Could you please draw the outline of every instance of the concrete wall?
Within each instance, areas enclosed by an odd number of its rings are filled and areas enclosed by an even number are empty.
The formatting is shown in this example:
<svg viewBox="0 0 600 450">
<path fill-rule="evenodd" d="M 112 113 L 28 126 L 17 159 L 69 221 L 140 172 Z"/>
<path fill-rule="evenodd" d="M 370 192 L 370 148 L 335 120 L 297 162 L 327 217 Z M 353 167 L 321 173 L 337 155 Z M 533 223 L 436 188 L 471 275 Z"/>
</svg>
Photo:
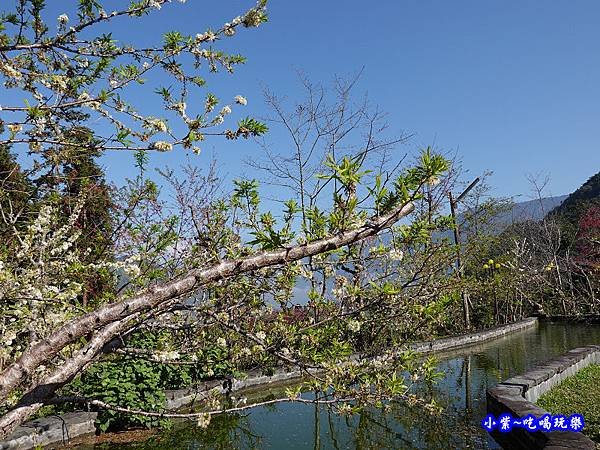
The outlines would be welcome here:
<svg viewBox="0 0 600 450">
<path fill-rule="evenodd" d="M 97 412 L 74 412 L 56 416 L 45 417 L 28 422 L 17 428 L 7 441 L 0 442 L 0 449 L 29 449 L 38 446 L 43 446 L 54 443 L 67 443 L 70 438 L 95 432 L 95 428 L 94 423 L 97 416 Z"/>
<path fill-rule="evenodd" d="M 94 423 L 98 413 L 87 413 L 81 412 L 46 418 L 28 422 L 19 427 L 6 441 L 0 441 L 0 450 L 17 448 L 22 449 L 32 448 L 36 445 L 45 445 L 57 442 L 61 442 L 76 436 L 95 432 Z M 227 380 L 215 380 L 203 383 L 193 389 L 170 390 L 165 392 L 166 396 L 166 410 L 175 410 L 184 407 L 193 407 L 196 402 L 200 403 L 213 388 L 222 393 L 227 391 L 238 392 L 286 383 L 301 379 L 303 375 L 302 371 L 279 368 L 270 377 L 257 371 L 248 373 L 248 377 L 242 380 L 233 379 L 229 387 Z M 512 324 L 499 326 L 483 331 L 430 341 L 414 343 L 409 346 L 413 351 L 424 354 L 434 352 L 456 349 L 474 345 L 518 331 L 537 326 L 537 318 L 529 318 Z"/>
<path fill-rule="evenodd" d="M 478 332 L 466 334 L 424 342 L 414 343 L 409 346 L 413 351 L 420 353 L 428 353 L 466 347 L 504 336 L 508 334 L 537 326 L 538 318 L 532 317 L 520 321 L 505 325 L 498 326 Z"/>
<path fill-rule="evenodd" d="M 515 417 L 523 417 L 529 414 L 539 417 L 549 413 L 533 403 L 543 394 L 570 376 L 587 366 L 594 363 L 600 363 L 600 345 L 593 345 L 574 349 L 561 356 L 541 364 L 526 373 L 508 379 L 487 391 L 487 407 L 488 413 L 498 416 L 503 413 L 508 413 Z M 530 433 L 518 427 L 507 433 L 502 433 L 495 431 L 492 435 L 504 448 L 517 449 L 563 449 L 594 450 L 596 446 L 594 442 L 581 433 L 569 432 L 539 432 Z"/>
</svg>

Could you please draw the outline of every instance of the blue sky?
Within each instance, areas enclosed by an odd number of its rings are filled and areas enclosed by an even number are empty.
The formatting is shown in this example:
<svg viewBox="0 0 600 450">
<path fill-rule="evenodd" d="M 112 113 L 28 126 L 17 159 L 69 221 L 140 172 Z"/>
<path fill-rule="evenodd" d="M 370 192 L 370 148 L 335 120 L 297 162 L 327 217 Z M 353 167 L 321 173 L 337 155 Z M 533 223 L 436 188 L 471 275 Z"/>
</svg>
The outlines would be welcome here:
<svg viewBox="0 0 600 450">
<path fill-rule="evenodd" d="M 561 1 L 413 1 L 271 1 L 269 5 L 270 22 L 258 29 L 246 30 L 222 43 L 222 48 L 243 53 L 249 60 L 232 75 L 223 73 L 207 76 L 209 89 L 226 99 L 243 93 L 249 101 L 246 112 L 261 117 L 266 111 L 260 93 L 263 87 L 292 98 L 302 92 L 295 71 L 299 69 L 315 82 L 329 83 L 334 75 L 350 75 L 365 67 L 357 92 L 367 92 L 372 103 L 389 112 L 388 120 L 393 131 L 415 133 L 402 152 L 433 144 L 446 151 L 456 151 L 469 173 L 464 176 L 471 179 L 488 169 L 495 172 L 490 181 L 496 195 L 526 195 L 530 192 L 526 174 L 550 175 L 547 195 L 570 193 L 600 169 L 600 31 L 600 3 L 595 0 Z M 233 0 L 213 2 L 188 1 L 184 4 L 174 2 L 132 26 L 116 21 L 113 35 L 152 41 L 154 34 L 176 29 L 189 33 L 203 32 L 209 26 L 217 28 L 253 5 L 251 1 Z M 206 165 L 214 153 L 226 178 L 253 174 L 241 161 L 260 152 L 253 142 L 228 143 L 218 138 L 204 144 L 204 153 L 193 161 Z M 116 181 L 131 173 L 120 155 L 109 155 L 102 161 Z M 176 165 L 185 159 L 179 153 L 154 156 L 155 165 Z M 107 11 L 121 3 L 116 0 L 105 1 Z M 60 13 L 60 2 L 49 2 L 53 11 Z"/>
</svg>

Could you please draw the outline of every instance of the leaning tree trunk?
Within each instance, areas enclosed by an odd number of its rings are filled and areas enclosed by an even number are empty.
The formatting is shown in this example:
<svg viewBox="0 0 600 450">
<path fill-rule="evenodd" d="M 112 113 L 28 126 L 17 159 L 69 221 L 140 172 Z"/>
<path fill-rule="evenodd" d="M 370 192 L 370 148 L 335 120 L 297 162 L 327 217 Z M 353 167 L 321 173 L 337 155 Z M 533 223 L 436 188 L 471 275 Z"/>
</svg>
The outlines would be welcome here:
<svg viewBox="0 0 600 450">
<path fill-rule="evenodd" d="M 48 376 L 40 384 L 27 386 L 20 402 L 0 419 L 0 439 L 3 438 L 34 413 L 58 388 L 66 383 L 93 361 L 102 347 L 116 335 L 125 331 L 130 327 L 132 318 L 140 314 L 162 306 L 168 301 L 190 294 L 200 286 L 239 274 L 295 261 L 354 243 L 376 234 L 380 231 L 391 226 L 414 210 L 414 204 L 409 202 L 396 208 L 386 215 L 373 217 L 364 225 L 359 228 L 309 243 L 279 250 L 264 252 L 236 260 L 227 260 L 207 268 L 193 270 L 179 278 L 148 289 L 135 296 L 102 307 L 95 311 L 74 319 L 58 329 L 45 339 L 27 348 L 18 360 L 5 369 L 0 376 L 0 401 L 5 401 L 8 395 L 23 383 L 27 376 L 33 372 L 38 366 L 50 360 L 66 346 L 91 333 L 92 337 L 87 345 Z"/>
</svg>

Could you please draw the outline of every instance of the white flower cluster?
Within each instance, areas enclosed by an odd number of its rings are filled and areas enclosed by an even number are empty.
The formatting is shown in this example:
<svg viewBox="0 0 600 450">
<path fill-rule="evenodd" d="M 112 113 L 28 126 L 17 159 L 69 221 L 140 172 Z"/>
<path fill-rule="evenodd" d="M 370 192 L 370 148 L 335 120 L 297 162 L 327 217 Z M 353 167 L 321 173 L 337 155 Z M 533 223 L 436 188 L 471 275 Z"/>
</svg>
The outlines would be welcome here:
<svg viewBox="0 0 600 450">
<path fill-rule="evenodd" d="M 180 356 L 179 352 L 172 350 L 174 351 L 168 351 L 156 352 L 154 355 L 156 359 L 162 362 L 177 361 L 180 357 Z"/>
<path fill-rule="evenodd" d="M 389 253 L 389 255 L 388 256 L 390 260 L 395 261 L 400 261 L 403 259 L 404 255 L 404 253 L 400 250 L 396 249 L 392 249 Z"/>
<path fill-rule="evenodd" d="M 181 102 L 173 105 L 173 109 L 179 113 L 180 115 L 184 115 L 186 110 L 187 106 L 185 102 Z"/>
<path fill-rule="evenodd" d="M 307 268 L 304 264 L 300 263 L 298 266 L 298 275 L 304 278 L 309 279 L 313 279 L 313 272 Z"/>
<path fill-rule="evenodd" d="M 6 127 L 8 128 L 10 132 L 15 134 L 21 131 L 22 130 L 22 126 L 23 125 L 14 123 L 15 124 L 10 124 Z"/>
<path fill-rule="evenodd" d="M 171 151 L 173 149 L 173 145 L 171 143 L 163 141 L 157 141 L 152 144 L 152 148 L 157 150 L 163 152 Z"/>
<path fill-rule="evenodd" d="M 208 414 L 200 414 L 197 419 L 197 426 L 204 429 L 208 427 L 210 423 L 212 417 Z"/>
<path fill-rule="evenodd" d="M 66 14 L 61 14 L 57 19 L 60 24 L 64 24 L 68 23 L 69 19 L 68 15 Z"/>
<path fill-rule="evenodd" d="M 0 62 L 0 72 L 9 78 L 13 78 L 17 80 L 21 79 L 23 77 L 22 76 L 21 72 L 16 69 L 11 65 L 6 63 Z"/>
<path fill-rule="evenodd" d="M 255 335 L 259 340 L 264 341 L 266 338 L 266 333 L 264 331 L 260 331 L 255 334 Z"/>
<path fill-rule="evenodd" d="M 152 131 L 162 132 L 166 132 L 168 131 L 168 127 L 165 121 L 161 119 L 152 117 L 150 117 L 145 120 L 144 126 L 146 129 L 150 129 Z"/>
<path fill-rule="evenodd" d="M 211 42 L 215 40 L 216 39 L 216 35 L 213 31 L 209 30 L 206 32 L 201 34 L 197 34 L 196 37 L 196 41 L 198 42 L 202 42 L 206 41 Z"/>
<path fill-rule="evenodd" d="M 431 177 L 427 182 L 427 184 L 431 187 L 433 187 L 439 184 L 441 180 L 440 179 L 439 177 Z"/>
<path fill-rule="evenodd" d="M 361 322 L 355 319 L 352 319 L 348 321 L 347 326 L 348 330 L 354 333 L 360 331 L 361 326 Z"/>
<path fill-rule="evenodd" d="M 246 106 L 247 104 L 247 99 L 244 97 L 240 95 L 236 95 L 234 99 L 236 103 L 242 105 L 242 106 Z"/>
<path fill-rule="evenodd" d="M 78 101 L 85 102 L 85 105 L 88 106 L 93 109 L 98 110 L 100 107 L 100 102 L 96 101 L 97 100 L 92 100 L 92 97 L 86 92 L 82 92 L 78 97 Z"/>
<path fill-rule="evenodd" d="M 235 33 L 235 28 L 233 24 L 231 23 L 225 23 L 223 27 L 223 33 L 227 36 L 233 36 Z"/>
<path fill-rule="evenodd" d="M 66 76 L 62 75 L 52 75 L 50 78 L 50 88 L 56 91 L 61 92 L 65 92 L 68 88 L 68 84 L 69 80 Z"/>
<path fill-rule="evenodd" d="M 18 357 L 23 348 L 27 345 L 27 341 L 22 339 L 16 340 L 16 336 L 24 330 L 35 330 L 35 339 L 42 339 L 73 315 L 73 306 L 83 291 L 83 284 L 71 277 L 74 272 L 87 270 L 88 266 L 80 260 L 75 244 L 81 233 L 75 226 L 83 205 L 83 198 L 76 205 L 65 224 L 59 227 L 55 224 L 58 214 L 58 207 L 47 205 L 41 207 L 35 220 L 24 230 L 17 233 L 15 238 L 19 246 L 13 259 L 0 263 L 0 308 L 9 307 L 0 315 L 6 319 L 0 321 L 0 340 L 4 345 L 0 345 L 0 357 L 7 361 L 11 361 Z"/>
<path fill-rule="evenodd" d="M 257 7 L 248 11 L 245 15 L 242 20 L 246 27 L 257 27 L 261 25 L 264 13 L 264 8 Z"/>
</svg>

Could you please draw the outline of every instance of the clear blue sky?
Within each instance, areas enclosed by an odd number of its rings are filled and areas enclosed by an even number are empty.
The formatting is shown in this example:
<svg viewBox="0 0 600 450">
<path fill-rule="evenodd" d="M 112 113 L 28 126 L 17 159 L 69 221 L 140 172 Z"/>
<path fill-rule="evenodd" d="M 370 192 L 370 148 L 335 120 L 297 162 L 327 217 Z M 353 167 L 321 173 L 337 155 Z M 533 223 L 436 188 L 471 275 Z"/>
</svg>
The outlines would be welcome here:
<svg viewBox="0 0 600 450">
<path fill-rule="evenodd" d="M 313 80 L 328 83 L 334 74 L 349 75 L 365 67 L 358 91 L 368 92 L 371 101 L 390 113 L 389 121 L 394 129 L 415 134 L 407 150 L 433 144 L 442 149 L 458 151 L 471 178 L 488 169 L 495 173 L 491 181 L 498 195 L 528 194 L 526 175 L 542 173 L 551 176 L 548 195 L 569 194 L 600 168 L 600 3 L 596 0 L 516 1 L 423 1 L 271 1 L 269 6 L 270 22 L 255 30 L 245 30 L 223 42 L 224 48 L 237 51 L 248 57 L 248 63 L 231 76 L 223 73 L 206 77 L 211 89 L 226 99 L 240 93 L 249 97 L 247 112 L 259 116 L 266 112 L 259 93 L 263 86 L 292 98 L 301 90 L 294 70 L 301 69 Z M 152 34 L 176 28 L 189 33 L 203 31 L 209 26 L 216 28 L 252 6 L 251 0 L 203 1 L 188 0 L 184 5 L 174 1 L 133 28 L 115 27 L 115 35 L 131 36 L 140 33 L 150 41 Z M 205 153 L 196 159 L 200 165 L 208 162 L 213 151 L 228 176 L 252 175 L 240 161 L 259 152 L 254 143 L 228 143 L 215 139 L 205 145 Z M 117 180 L 125 174 L 120 158 L 114 155 L 105 158 L 104 163 Z M 182 158 L 173 154 L 155 156 L 155 163 L 176 165 Z M 108 0 L 107 10 L 121 2 Z"/>
</svg>

